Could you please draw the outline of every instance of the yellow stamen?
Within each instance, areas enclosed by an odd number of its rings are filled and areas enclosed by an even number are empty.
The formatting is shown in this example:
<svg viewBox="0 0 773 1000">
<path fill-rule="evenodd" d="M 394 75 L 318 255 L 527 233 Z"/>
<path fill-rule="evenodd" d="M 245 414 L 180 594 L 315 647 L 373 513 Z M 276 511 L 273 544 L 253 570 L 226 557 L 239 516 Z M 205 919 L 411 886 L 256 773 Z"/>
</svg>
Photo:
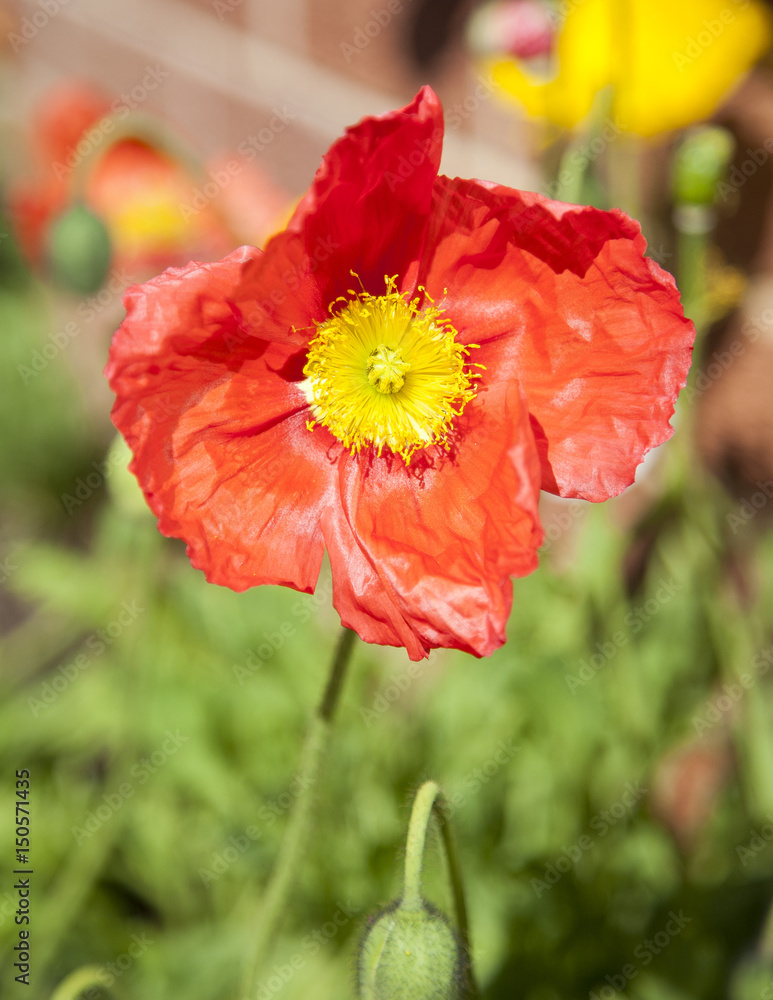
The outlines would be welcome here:
<svg viewBox="0 0 773 1000">
<path fill-rule="evenodd" d="M 432 303 L 421 308 L 419 296 L 410 302 L 396 290 L 396 278 L 385 277 L 386 294 L 379 296 L 351 291 L 352 299 L 339 299 L 330 306 L 331 319 L 317 324 L 317 337 L 311 342 L 304 374 L 314 420 L 307 425 L 310 429 L 319 422 L 355 453 L 372 445 L 380 455 L 384 445 L 408 462 L 415 451 L 437 443 L 446 448 L 454 416 L 458 416 L 477 390 L 470 371 L 466 371 L 468 349 L 455 341 L 456 329 Z"/>
</svg>

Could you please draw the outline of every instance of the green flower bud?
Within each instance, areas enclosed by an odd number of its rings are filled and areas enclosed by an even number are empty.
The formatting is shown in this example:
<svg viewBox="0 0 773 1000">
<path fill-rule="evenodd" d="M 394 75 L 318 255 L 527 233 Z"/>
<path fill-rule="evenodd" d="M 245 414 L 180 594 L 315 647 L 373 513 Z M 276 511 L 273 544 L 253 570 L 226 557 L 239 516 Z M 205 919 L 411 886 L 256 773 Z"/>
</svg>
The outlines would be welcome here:
<svg viewBox="0 0 773 1000">
<path fill-rule="evenodd" d="M 425 901 L 418 907 L 407 907 L 400 901 L 395 901 L 369 921 L 370 926 L 363 939 L 360 950 L 358 971 L 359 993 L 360 1000 L 459 1000 L 462 995 L 465 965 L 462 948 L 446 917 Z"/>
<path fill-rule="evenodd" d="M 672 185 L 674 198 L 677 203 L 710 206 L 715 202 L 717 185 L 724 176 L 734 151 L 735 141 L 730 132 L 718 126 L 704 126 L 691 130 L 677 149 L 672 166 Z"/>
<path fill-rule="evenodd" d="M 73 291 L 82 294 L 92 293 L 101 287 L 109 270 L 111 249 L 109 234 L 102 220 L 82 204 L 76 204 L 61 215 L 54 221 L 48 233 L 47 256 L 54 278 Z"/>
</svg>

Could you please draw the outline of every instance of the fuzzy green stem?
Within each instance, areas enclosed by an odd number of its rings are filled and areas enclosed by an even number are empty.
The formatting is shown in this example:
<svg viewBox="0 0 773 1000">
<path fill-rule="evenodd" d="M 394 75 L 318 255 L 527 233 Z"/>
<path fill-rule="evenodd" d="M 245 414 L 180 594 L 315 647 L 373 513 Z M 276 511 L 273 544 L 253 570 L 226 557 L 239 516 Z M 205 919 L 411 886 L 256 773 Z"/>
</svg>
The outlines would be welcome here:
<svg viewBox="0 0 773 1000">
<path fill-rule="evenodd" d="M 409 825 L 406 844 L 404 883 L 402 906 L 407 909 L 422 909 L 421 878 L 427 830 L 436 800 L 442 793 L 440 787 L 434 782 L 428 781 L 421 786 L 414 800 Z"/>
<path fill-rule="evenodd" d="M 473 973 L 470 949 L 469 924 L 458 849 L 450 822 L 447 817 L 448 807 L 439 785 L 433 781 L 427 781 L 420 788 L 414 800 L 407 834 L 403 894 L 401 904 L 402 909 L 421 909 L 423 902 L 421 894 L 421 878 L 427 831 L 433 813 L 437 819 L 448 867 L 448 873 L 452 891 L 458 933 L 468 960 L 469 994 L 473 998 L 478 996 Z"/>
<path fill-rule="evenodd" d="M 289 818 L 274 870 L 264 891 L 260 915 L 255 929 L 253 951 L 244 976 L 242 994 L 246 998 L 255 997 L 258 986 L 258 978 L 286 907 L 291 887 L 307 838 L 315 788 L 320 773 L 322 760 L 329 741 L 335 709 L 338 703 L 356 634 L 347 628 L 342 631 L 334 656 L 326 688 L 305 740 L 298 774 L 300 790 Z"/>
</svg>

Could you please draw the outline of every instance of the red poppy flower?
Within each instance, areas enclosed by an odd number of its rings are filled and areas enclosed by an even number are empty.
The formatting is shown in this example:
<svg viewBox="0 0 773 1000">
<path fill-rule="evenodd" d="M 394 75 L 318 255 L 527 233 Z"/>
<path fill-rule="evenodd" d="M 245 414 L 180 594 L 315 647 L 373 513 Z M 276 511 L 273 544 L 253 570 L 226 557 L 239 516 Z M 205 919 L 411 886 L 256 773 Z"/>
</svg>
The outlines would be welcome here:
<svg viewBox="0 0 773 1000">
<path fill-rule="evenodd" d="M 537 508 L 539 489 L 598 502 L 629 486 L 644 452 L 670 437 L 669 417 L 688 368 L 694 327 L 683 315 L 672 278 L 647 257 L 638 225 L 623 214 L 563 204 L 486 182 L 439 177 L 443 113 L 434 92 L 425 87 L 405 109 L 361 122 L 334 144 L 284 232 L 260 251 L 245 246 L 216 264 L 193 263 L 128 290 L 126 319 L 114 337 L 106 373 L 117 396 L 112 418 L 134 452 L 134 470 L 164 534 L 186 539 L 190 559 L 212 581 L 238 590 L 270 582 L 312 593 L 326 547 L 332 567 L 334 602 L 343 622 L 371 642 L 405 647 L 413 660 L 442 645 L 485 656 L 503 643 L 512 594 L 510 578 L 533 571 L 542 537 Z"/>
<path fill-rule="evenodd" d="M 56 87 L 34 112 L 31 142 L 37 166 L 35 179 L 19 182 L 10 190 L 9 208 L 26 255 L 34 264 L 43 261 L 47 236 L 54 219 L 79 197 L 104 221 L 110 233 L 116 269 L 146 276 L 163 268 L 189 260 L 191 253 L 217 258 L 236 242 L 233 235 L 262 243 L 277 227 L 277 219 L 286 217 L 287 196 L 253 163 L 231 157 L 220 157 L 208 166 L 206 183 L 192 176 L 188 168 L 148 142 L 127 136 L 116 140 L 114 129 L 124 127 L 129 108 L 118 99 L 112 101 L 88 85 L 73 82 Z M 78 169 L 89 155 L 96 154 L 82 192 L 77 187 Z M 202 195 L 200 187 L 215 187 L 216 197 Z M 226 177 L 226 184 L 212 179 Z"/>
</svg>

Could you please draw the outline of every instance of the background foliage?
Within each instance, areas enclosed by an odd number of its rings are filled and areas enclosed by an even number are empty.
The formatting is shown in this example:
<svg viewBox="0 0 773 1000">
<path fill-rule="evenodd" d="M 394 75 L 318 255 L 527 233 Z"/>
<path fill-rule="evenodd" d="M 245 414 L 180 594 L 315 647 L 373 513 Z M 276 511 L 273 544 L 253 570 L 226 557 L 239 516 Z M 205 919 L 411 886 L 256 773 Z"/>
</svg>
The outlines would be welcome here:
<svg viewBox="0 0 773 1000">
<path fill-rule="evenodd" d="M 367 915 L 397 894 L 402 842 L 412 794 L 427 776 L 440 781 L 452 804 L 469 894 L 476 966 L 487 1000 L 612 996 L 615 991 L 646 1000 L 763 996 L 773 982 L 764 925 L 773 886 L 773 699 L 764 652 L 770 649 L 772 543 L 763 530 L 766 513 L 733 505 L 701 472 L 690 448 L 690 407 L 682 406 L 676 438 L 659 455 L 662 490 L 656 504 L 561 507 L 539 572 L 517 583 L 507 646 L 487 661 L 441 652 L 417 667 L 398 651 L 358 645 L 323 780 L 313 838 L 264 995 L 321 1000 L 351 996 L 357 937 Z M 18 373 L 53 325 L 41 288 L 23 270 L 5 241 L 0 305 L 0 480 L 2 615 L 0 839 L 4 869 L 11 855 L 14 769 L 27 767 L 32 774 L 32 998 L 47 998 L 60 980 L 83 963 L 102 966 L 116 996 L 205 1000 L 234 997 L 264 884 L 292 803 L 300 740 L 322 687 L 337 628 L 326 570 L 314 597 L 265 587 L 240 595 L 206 584 L 177 543 L 161 538 L 110 444 L 110 425 L 89 420 L 65 352 L 27 382 Z M 9 891 L 0 901 L 0 947 L 5 965 L 17 939 Z M 428 891 L 441 906 L 447 906 L 438 852 L 429 862 Z"/>
</svg>

